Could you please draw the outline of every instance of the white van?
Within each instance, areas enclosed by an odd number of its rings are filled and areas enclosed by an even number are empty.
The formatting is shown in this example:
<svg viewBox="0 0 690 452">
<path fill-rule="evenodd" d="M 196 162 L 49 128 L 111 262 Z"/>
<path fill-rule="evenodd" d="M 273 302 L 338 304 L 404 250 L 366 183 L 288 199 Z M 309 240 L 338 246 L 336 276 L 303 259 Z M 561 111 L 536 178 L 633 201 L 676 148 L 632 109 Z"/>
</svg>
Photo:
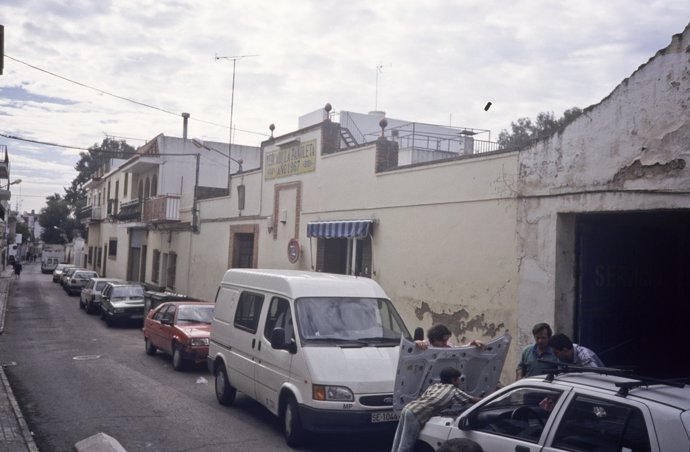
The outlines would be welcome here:
<svg viewBox="0 0 690 452">
<path fill-rule="evenodd" d="M 305 431 L 337 432 L 394 430 L 398 417 L 393 411 L 393 394 L 401 337 L 412 339 L 393 304 L 376 282 L 369 278 L 291 270 L 230 269 L 225 274 L 217 293 L 209 345 L 208 367 L 215 377 L 215 390 L 218 401 L 226 405 L 233 404 L 237 390 L 256 400 L 282 419 L 286 441 L 293 448 L 302 442 Z"/>
</svg>

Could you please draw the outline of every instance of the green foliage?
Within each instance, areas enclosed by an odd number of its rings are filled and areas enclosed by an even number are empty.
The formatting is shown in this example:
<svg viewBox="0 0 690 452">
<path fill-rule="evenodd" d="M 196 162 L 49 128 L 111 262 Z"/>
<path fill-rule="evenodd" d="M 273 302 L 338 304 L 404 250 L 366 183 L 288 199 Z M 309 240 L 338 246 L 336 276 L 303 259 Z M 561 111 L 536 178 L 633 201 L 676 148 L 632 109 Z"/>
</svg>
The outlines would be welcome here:
<svg viewBox="0 0 690 452">
<path fill-rule="evenodd" d="M 75 164 L 75 168 L 77 175 L 73 180 L 69 188 L 65 188 L 65 194 L 64 198 L 77 220 L 81 217 L 81 210 L 86 204 L 86 192 L 84 185 L 91 180 L 94 174 L 102 167 L 106 166 L 111 159 L 126 159 L 134 155 L 135 149 L 122 140 L 116 140 L 106 137 L 100 145 L 95 145 L 89 148 L 88 152 L 81 152 L 79 161 Z M 106 168 L 106 172 L 110 169 L 111 168 Z"/>
<path fill-rule="evenodd" d="M 564 111 L 562 118 L 556 119 L 553 112 L 542 112 L 538 114 L 534 122 L 529 118 L 520 118 L 515 122 L 511 122 L 511 131 L 504 129 L 499 133 L 498 140 L 500 147 L 506 149 L 520 149 L 529 145 L 540 139 L 548 137 L 559 130 L 564 128 L 582 114 L 582 110 L 576 107 Z"/>
<path fill-rule="evenodd" d="M 41 240 L 47 244 L 64 244 L 71 240 L 73 232 L 74 223 L 74 219 L 69 217 L 70 209 L 67 201 L 56 193 L 46 198 L 47 206 L 41 209 L 39 216 L 39 223 L 43 230 L 41 234 Z"/>
</svg>

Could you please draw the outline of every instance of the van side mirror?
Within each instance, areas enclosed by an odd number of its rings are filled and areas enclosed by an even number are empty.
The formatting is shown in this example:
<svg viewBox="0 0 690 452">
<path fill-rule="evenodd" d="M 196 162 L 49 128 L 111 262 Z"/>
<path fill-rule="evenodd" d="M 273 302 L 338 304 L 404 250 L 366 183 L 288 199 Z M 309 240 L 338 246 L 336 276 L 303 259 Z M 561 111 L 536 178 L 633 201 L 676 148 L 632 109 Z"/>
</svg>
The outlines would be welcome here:
<svg viewBox="0 0 690 452">
<path fill-rule="evenodd" d="M 285 328 L 274 328 L 271 334 L 271 338 L 270 342 L 272 348 L 286 350 L 292 354 L 296 353 L 297 349 L 295 342 L 291 340 L 286 342 L 285 332 Z"/>
</svg>

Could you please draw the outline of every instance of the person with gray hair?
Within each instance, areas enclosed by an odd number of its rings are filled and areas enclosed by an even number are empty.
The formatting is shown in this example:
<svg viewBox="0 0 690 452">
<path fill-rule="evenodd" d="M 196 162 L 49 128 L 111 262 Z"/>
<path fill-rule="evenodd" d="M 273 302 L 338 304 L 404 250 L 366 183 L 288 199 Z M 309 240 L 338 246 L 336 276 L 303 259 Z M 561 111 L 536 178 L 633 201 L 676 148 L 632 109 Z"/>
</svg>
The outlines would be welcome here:
<svg viewBox="0 0 690 452">
<path fill-rule="evenodd" d="M 440 375 L 441 382 L 430 385 L 419 398 L 409 403 L 403 407 L 391 450 L 395 452 L 413 452 L 420 430 L 430 418 L 454 403 L 465 404 L 476 403 L 479 399 L 468 394 L 458 388 L 461 374 L 458 369 L 451 367 L 442 369 Z"/>
</svg>

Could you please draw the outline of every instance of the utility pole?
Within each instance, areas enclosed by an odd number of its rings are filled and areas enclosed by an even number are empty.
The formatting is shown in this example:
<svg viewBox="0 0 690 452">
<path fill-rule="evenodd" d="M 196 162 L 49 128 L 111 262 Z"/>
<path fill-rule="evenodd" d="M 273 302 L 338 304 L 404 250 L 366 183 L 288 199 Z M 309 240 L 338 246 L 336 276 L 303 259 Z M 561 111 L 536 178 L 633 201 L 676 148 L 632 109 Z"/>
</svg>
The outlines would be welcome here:
<svg viewBox="0 0 690 452">
<path fill-rule="evenodd" d="M 228 196 L 231 196 L 231 162 L 234 160 L 231 158 L 232 152 L 233 130 L 234 97 L 236 66 L 236 62 L 241 59 L 259 56 L 253 54 L 251 55 L 225 56 L 215 56 L 215 60 L 217 61 L 221 59 L 230 60 L 233 62 L 232 82 L 231 97 L 230 126 L 228 158 Z"/>
</svg>

